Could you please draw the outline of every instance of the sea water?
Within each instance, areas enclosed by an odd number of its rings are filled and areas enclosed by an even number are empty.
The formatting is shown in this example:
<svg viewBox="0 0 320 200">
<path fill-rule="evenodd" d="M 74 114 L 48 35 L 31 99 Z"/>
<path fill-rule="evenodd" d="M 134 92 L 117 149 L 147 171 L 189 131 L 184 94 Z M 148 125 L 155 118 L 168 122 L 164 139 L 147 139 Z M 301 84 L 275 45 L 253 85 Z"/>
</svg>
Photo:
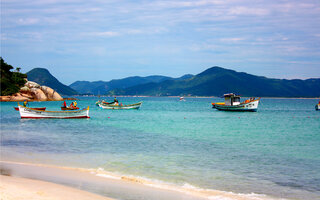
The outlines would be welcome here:
<svg viewBox="0 0 320 200">
<path fill-rule="evenodd" d="M 12 108 L 18 104 L 11 102 L 1 102 L 1 160 L 49 164 L 54 165 L 103 170 L 107 172 L 134 177 L 138 177 L 156 182 L 167 183 L 182 187 L 228 191 L 233 193 L 266 195 L 278 198 L 297 199 L 320 199 L 320 111 L 315 111 L 314 107 L 318 100 L 313 99 L 272 99 L 262 98 L 257 112 L 229 112 L 213 110 L 210 103 L 224 100 L 217 98 L 186 98 L 186 101 L 181 101 L 177 98 L 161 97 L 122 97 L 117 99 L 124 104 L 128 104 L 143 101 L 142 107 L 138 110 L 104 110 L 96 106 L 97 97 L 79 97 L 78 106 L 83 108 L 90 105 L 90 119 L 20 119 L 19 113 Z M 30 107 L 47 107 L 47 110 L 59 110 L 62 102 L 30 102 Z M 105 100 L 112 101 L 111 97 Z"/>
</svg>

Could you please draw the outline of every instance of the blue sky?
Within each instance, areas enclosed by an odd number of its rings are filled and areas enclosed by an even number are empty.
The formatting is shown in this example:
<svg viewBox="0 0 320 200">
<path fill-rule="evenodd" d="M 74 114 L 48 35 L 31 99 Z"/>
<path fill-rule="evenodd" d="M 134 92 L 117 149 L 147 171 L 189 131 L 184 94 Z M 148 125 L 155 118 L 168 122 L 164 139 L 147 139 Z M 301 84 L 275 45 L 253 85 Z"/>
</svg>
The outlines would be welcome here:
<svg viewBox="0 0 320 200">
<path fill-rule="evenodd" d="M 188 73 L 197 74 L 210 67 L 217 66 L 258 75 L 276 78 L 302 78 L 320 77 L 320 0 L 203 0 L 195 1 L 181 0 L 158 1 L 84 0 L 1 0 L 1 55 L 7 63 L 17 67 L 21 67 L 24 73 L 36 67 L 42 67 L 46 68 L 63 83 L 70 84 L 77 80 L 102 80 L 106 81 L 131 76 L 163 75 L 177 77 Z"/>
</svg>

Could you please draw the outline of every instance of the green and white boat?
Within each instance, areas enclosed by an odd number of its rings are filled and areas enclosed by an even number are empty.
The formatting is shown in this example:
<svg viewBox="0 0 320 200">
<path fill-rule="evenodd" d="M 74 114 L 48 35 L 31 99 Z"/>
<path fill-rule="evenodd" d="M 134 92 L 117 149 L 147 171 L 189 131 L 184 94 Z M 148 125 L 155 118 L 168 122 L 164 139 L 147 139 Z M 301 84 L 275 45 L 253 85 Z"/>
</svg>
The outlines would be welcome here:
<svg viewBox="0 0 320 200">
<path fill-rule="evenodd" d="M 120 110 L 136 109 L 139 109 L 141 107 L 142 103 L 143 102 L 138 102 L 138 103 L 126 105 L 118 104 L 112 103 L 114 104 L 109 104 L 99 103 L 99 107 L 105 109 Z"/>
</svg>

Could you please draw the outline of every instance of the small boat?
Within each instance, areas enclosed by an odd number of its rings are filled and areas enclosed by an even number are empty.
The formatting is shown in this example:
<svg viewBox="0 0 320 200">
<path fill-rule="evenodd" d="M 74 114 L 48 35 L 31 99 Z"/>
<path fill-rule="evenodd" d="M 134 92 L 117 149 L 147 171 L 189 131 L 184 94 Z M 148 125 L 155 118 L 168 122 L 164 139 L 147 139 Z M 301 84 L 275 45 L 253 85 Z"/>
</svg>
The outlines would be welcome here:
<svg viewBox="0 0 320 200">
<path fill-rule="evenodd" d="M 128 105 L 117 104 L 119 105 L 115 104 L 106 104 L 100 103 L 99 106 L 100 108 L 107 109 L 118 109 L 116 110 L 125 109 L 139 109 L 141 107 L 142 103 L 143 102 L 141 102 L 137 103 Z"/>
<path fill-rule="evenodd" d="M 61 110 L 77 110 L 80 108 L 78 107 L 61 107 Z"/>
<path fill-rule="evenodd" d="M 98 104 L 107 104 L 112 105 L 110 104 L 115 104 L 115 102 L 114 101 L 109 103 L 110 102 L 107 102 L 103 100 L 100 100 L 95 103 L 97 107 L 98 106 L 100 105 Z"/>
<path fill-rule="evenodd" d="M 40 107 L 36 108 L 32 108 L 32 109 L 44 111 L 46 110 L 46 107 Z M 17 111 L 19 111 L 19 107 L 15 107 L 13 108 Z"/>
<path fill-rule="evenodd" d="M 320 101 L 315 107 L 315 109 L 316 111 L 320 110 Z"/>
<path fill-rule="evenodd" d="M 18 106 L 21 118 L 30 118 L 34 119 L 47 118 L 57 118 L 61 119 L 80 118 L 90 118 L 89 115 L 89 106 L 86 108 L 81 110 L 71 111 L 42 111 L 27 107 L 21 106 L 18 102 Z"/>
<path fill-rule="evenodd" d="M 185 97 L 180 97 L 179 101 L 187 101 L 183 98 Z"/>
<path fill-rule="evenodd" d="M 212 103 L 213 108 L 215 108 L 219 110 L 228 111 L 253 111 L 253 112 L 257 111 L 260 98 L 257 99 L 253 98 L 248 99 L 242 102 L 240 102 L 240 96 L 232 93 L 224 94 L 225 102 L 219 103 Z"/>
</svg>

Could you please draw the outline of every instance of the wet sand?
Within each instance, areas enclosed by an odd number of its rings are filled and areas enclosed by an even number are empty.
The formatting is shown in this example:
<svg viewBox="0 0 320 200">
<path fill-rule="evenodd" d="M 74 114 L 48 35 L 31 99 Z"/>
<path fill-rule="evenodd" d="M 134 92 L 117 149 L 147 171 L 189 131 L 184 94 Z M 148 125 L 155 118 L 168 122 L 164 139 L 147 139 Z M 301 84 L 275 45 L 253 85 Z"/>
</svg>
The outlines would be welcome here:
<svg viewBox="0 0 320 200">
<path fill-rule="evenodd" d="M 260 196 L 249 194 L 247 195 L 221 191 L 209 190 L 197 190 L 194 188 L 186 188 L 163 184 L 156 184 L 145 180 L 139 179 L 133 177 L 117 176 L 93 169 L 88 169 L 61 167 L 52 166 L 37 164 L 20 163 L 4 161 L 0 161 L 1 179 L 0 191 L 5 200 L 26 199 L 47 199 L 51 200 L 62 199 L 78 199 L 82 200 L 91 199 L 106 199 L 155 200 L 195 200 L 212 199 L 235 200 L 268 200 L 272 198 L 261 195 Z M 20 198 L 24 196 L 29 198 Z M 64 196 L 64 191 L 66 191 Z"/>
</svg>

